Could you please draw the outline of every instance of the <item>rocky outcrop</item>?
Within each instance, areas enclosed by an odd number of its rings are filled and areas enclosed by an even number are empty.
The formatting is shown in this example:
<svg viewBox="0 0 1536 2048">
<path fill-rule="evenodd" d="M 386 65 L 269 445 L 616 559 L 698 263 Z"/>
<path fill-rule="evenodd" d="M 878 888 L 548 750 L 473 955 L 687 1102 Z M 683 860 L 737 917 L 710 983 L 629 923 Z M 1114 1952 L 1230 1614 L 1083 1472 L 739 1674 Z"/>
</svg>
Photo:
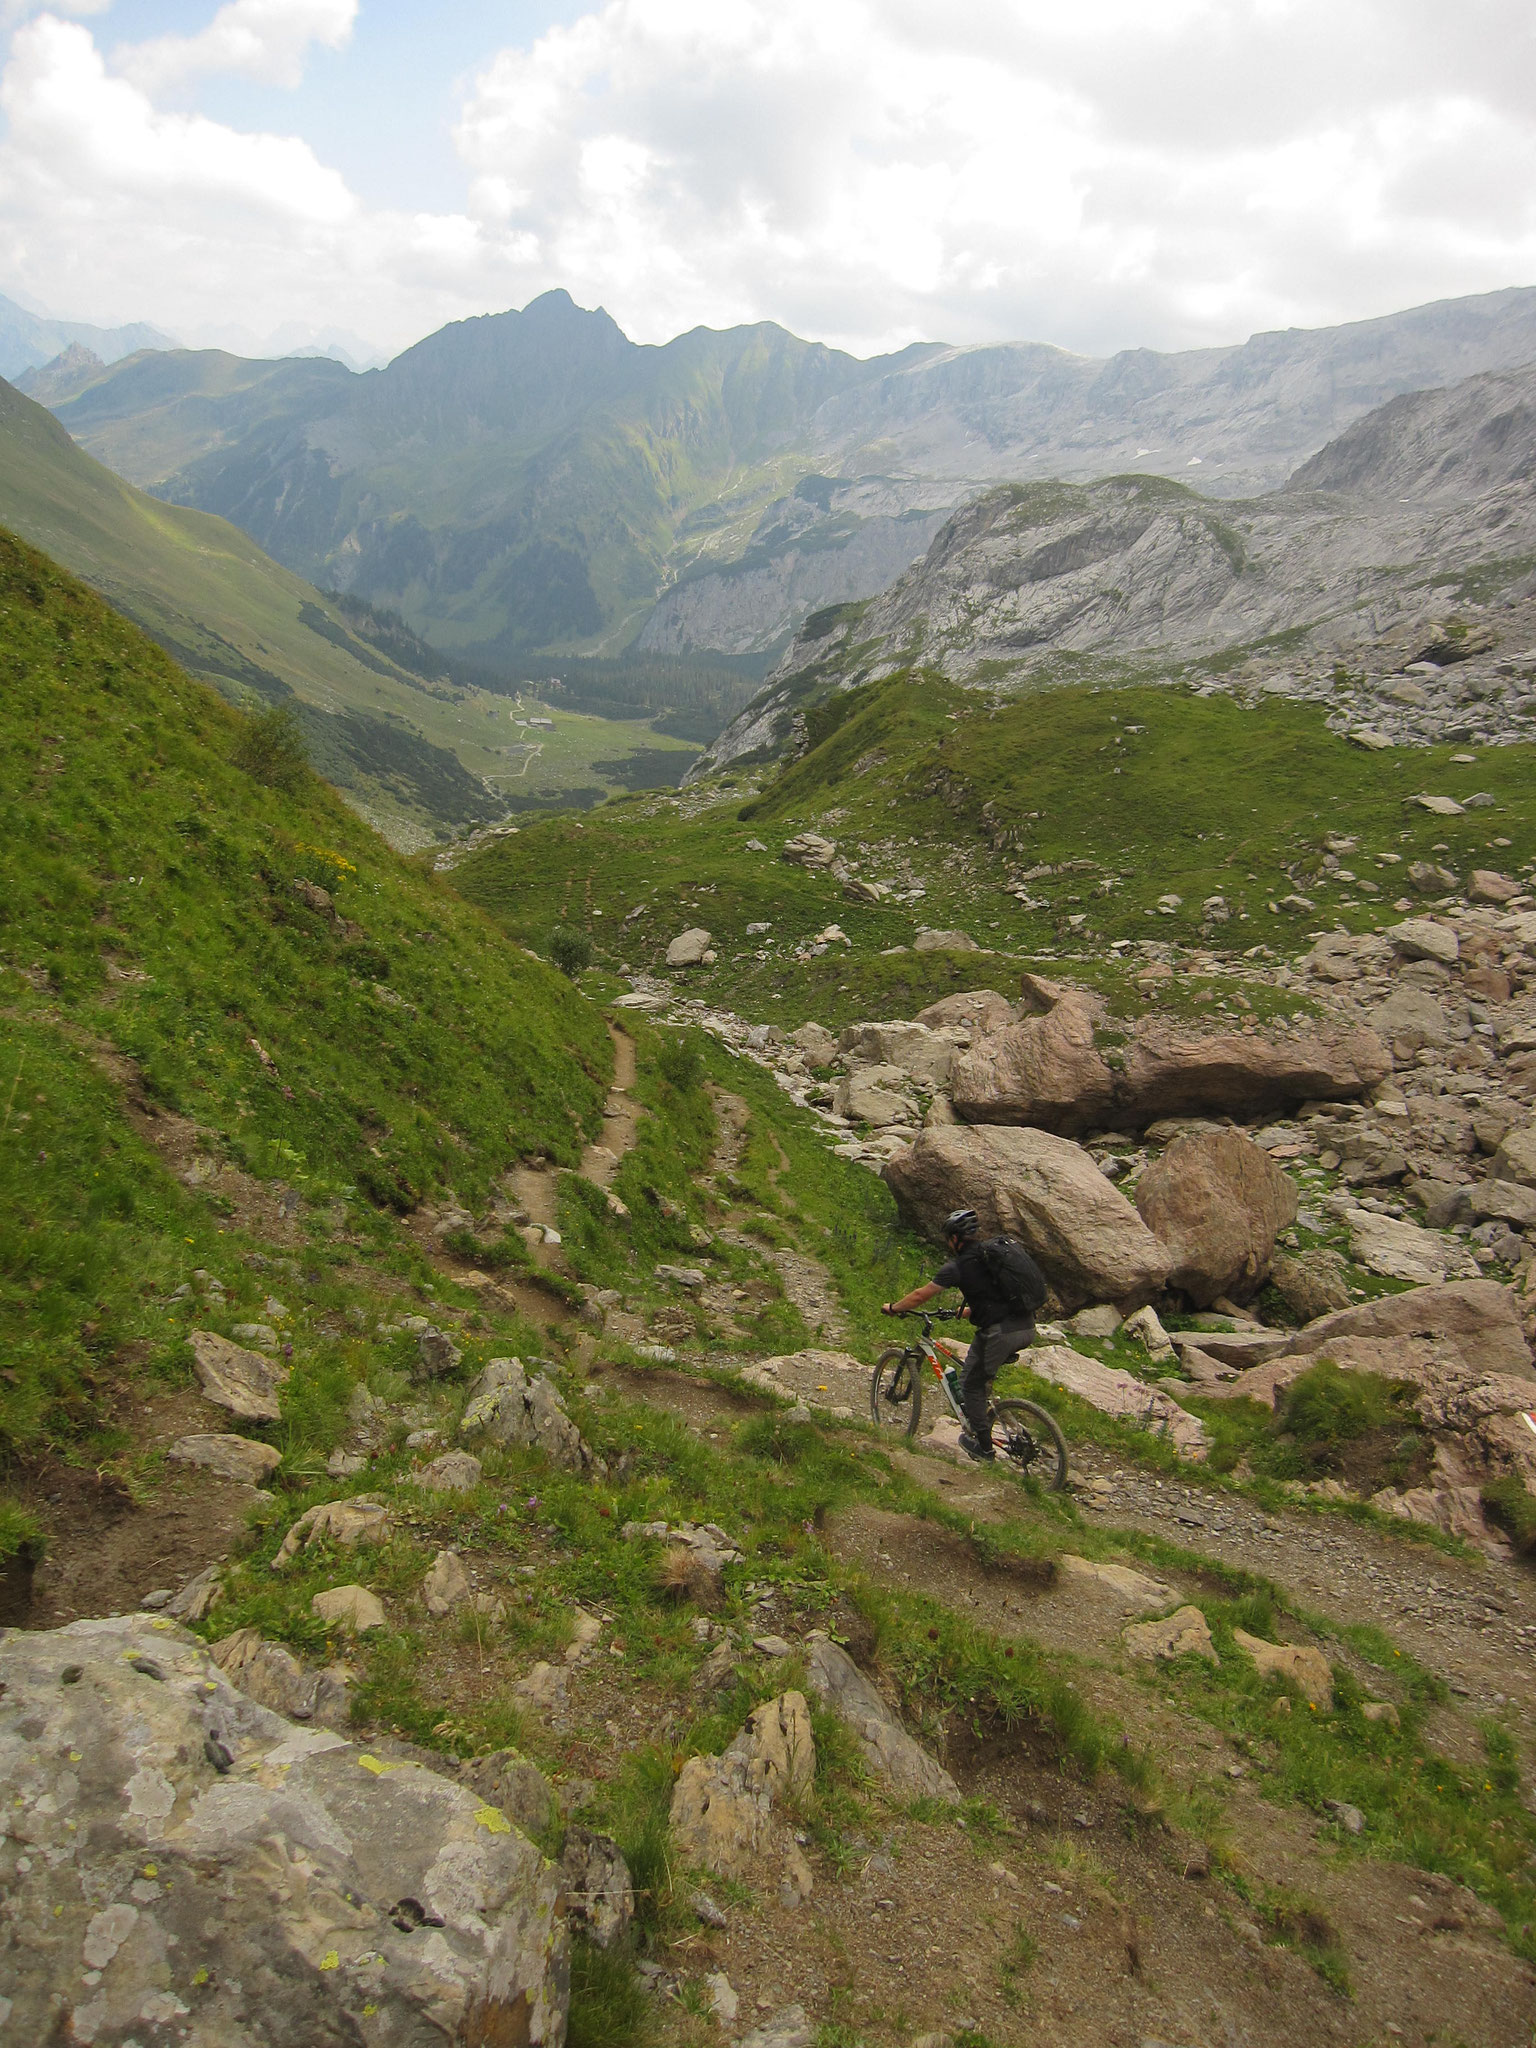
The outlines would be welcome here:
<svg viewBox="0 0 1536 2048">
<path fill-rule="evenodd" d="M 577 1472 L 592 1469 L 596 1461 L 575 1424 L 570 1420 L 560 1394 L 547 1375 L 537 1374 L 530 1380 L 520 1359 L 514 1358 L 492 1359 L 471 1387 L 459 1428 L 460 1437 L 509 1447 L 518 1446 L 539 1450 L 559 1468 Z"/>
<path fill-rule="evenodd" d="M 1397 1341 L 1409 1338 L 1449 1341 L 1467 1370 L 1479 1374 L 1528 1375 L 1532 1370 L 1532 1353 L 1523 1331 L 1516 1301 L 1510 1290 L 1491 1280 L 1477 1279 L 1412 1290 L 1363 1302 L 1310 1323 L 1288 1342 L 1289 1355 L 1319 1355 L 1339 1338 L 1358 1337 Z"/>
<path fill-rule="evenodd" d="M 1391 1056 L 1373 1031 L 1348 1027 L 1202 1034 L 1153 1019 L 1136 1021 L 1118 1044 L 1106 1033 L 1104 1006 L 1098 997 L 1068 989 L 1043 1016 L 1030 1017 L 981 1038 L 955 1060 L 949 1094 L 959 1115 L 971 1123 L 1031 1125 L 1066 1136 L 1114 1126 L 1138 1128 L 1161 1118 L 1222 1115 L 1241 1118 L 1272 1114 L 1311 1100 L 1345 1100 L 1362 1094 L 1391 1073 Z"/>
<path fill-rule="evenodd" d="M 1298 1207 L 1295 1185 L 1268 1155 L 1238 1131 L 1198 1132 L 1177 1138 L 1142 1176 L 1136 1191 L 1136 1209 L 1170 1254 L 1169 1283 L 1202 1309 L 1221 1296 L 1240 1302 L 1253 1298 L 1267 1279 L 1278 1233 L 1294 1221 Z"/>
<path fill-rule="evenodd" d="M 810 1642 L 806 1654 L 807 1678 L 813 1690 L 850 1728 L 858 1740 L 867 1769 L 902 1799 L 933 1798 L 955 1805 L 962 1797 L 953 1778 L 906 1730 L 874 1686 L 841 1648 L 826 1638 Z"/>
<path fill-rule="evenodd" d="M 803 1897 L 813 1889 L 810 1867 L 772 1810 L 783 1799 L 804 1794 L 814 1779 L 816 1755 L 809 1711 L 803 1695 L 792 1690 L 758 1708 L 722 1756 L 695 1756 L 684 1763 L 673 1791 L 670 1818 L 675 1845 L 685 1860 L 720 1875 L 746 1882 L 760 1876 L 763 1862 L 783 1867 L 786 1883 Z"/>
<path fill-rule="evenodd" d="M 920 1022 L 866 1023 L 847 1026 L 838 1040 L 838 1048 L 852 1070 L 884 1065 L 932 1090 L 942 1088 L 949 1082 L 956 1051 L 954 1040 Z"/>
<path fill-rule="evenodd" d="M 941 1126 L 924 1130 L 912 1145 L 896 1152 L 883 1171 L 904 1215 L 928 1237 L 939 1239 L 944 1216 L 957 1207 L 975 1208 L 986 1233 L 1019 1237 L 1039 1262 L 1063 1311 L 1105 1301 L 1131 1307 L 1149 1299 L 1166 1278 L 1169 1257 L 1132 1206 L 1080 1147 L 1038 1129 Z"/>
<path fill-rule="evenodd" d="M 6 1984 L 6 2031 L 20 2043 L 72 2039 L 107 2048 L 193 2037 L 229 2048 L 315 2048 L 319 2042 L 470 2040 L 559 2048 L 568 2004 L 567 1945 L 554 1872 L 497 1809 L 421 1765 L 381 1761 L 333 1732 L 297 1726 L 237 1691 L 200 1643 L 170 1622 L 126 1615 L 39 1633 L 12 1631 L 1 1642 L 0 1779 L 7 1785 L 6 1834 L 32 1866 L 0 1919 L 0 1980 Z"/>
<path fill-rule="evenodd" d="M 959 1027 L 978 1034 L 1003 1028 L 1015 1020 L 1017 1008 L 1008 998 L 995 990 L 981 989 L 944 997 L 920 1010 L 915 1021 L 933 1030 Z"/>
</svg>

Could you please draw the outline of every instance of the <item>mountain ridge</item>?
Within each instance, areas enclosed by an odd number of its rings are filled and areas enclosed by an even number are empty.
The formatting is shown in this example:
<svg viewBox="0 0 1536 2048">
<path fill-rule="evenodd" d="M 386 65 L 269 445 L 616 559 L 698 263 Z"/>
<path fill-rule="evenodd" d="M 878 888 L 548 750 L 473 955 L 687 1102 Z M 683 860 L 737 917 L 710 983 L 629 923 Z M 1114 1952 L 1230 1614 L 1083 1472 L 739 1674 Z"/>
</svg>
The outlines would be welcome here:
<svg viewBox="0 0 1536 2048">
<path fill-rule="evenodd" d="M 864 362 L 768 323 L 728 330 L 697 328 L 660 345 L 632 343 L 605 312 L 581 309 L 563 292 L 437 331 L 376 372 L 313 359 L 256 364 L 206 351 L 115 365 L 56 410 L 85 447 L 158 496 L 231 518 L 291 569 L 402 611 L 434 645 L 491 660 L 543 649 L 610 655 L 635 641 L 652 651 L 758 653 L 772 648 L 821 603 L 876 596 L 902 535 L 887 527 L 855 547 L 866 514 L 847 504 L 767 545 L 762 538 L 807 478 L 882 479 L 882 518 L 942 515 L 989 483 L 1055 476 L 1078 483 L 1123 471 L 1196 476 L 1206 497 L 1242 497 L 1272 489 L 1357 418 L 1406 391 L 1536 359 L 1536 289 L 1514 288 L 1328 329 L 1280 331 L 1222 349 L 1081 358 L 1043 344 L 919 345 Z M 741 566 L 755 550 L 773 572 L 744 584 Z M 830 558 L 809 576 L 802 566 L 811 543 Z"/>
</svg>

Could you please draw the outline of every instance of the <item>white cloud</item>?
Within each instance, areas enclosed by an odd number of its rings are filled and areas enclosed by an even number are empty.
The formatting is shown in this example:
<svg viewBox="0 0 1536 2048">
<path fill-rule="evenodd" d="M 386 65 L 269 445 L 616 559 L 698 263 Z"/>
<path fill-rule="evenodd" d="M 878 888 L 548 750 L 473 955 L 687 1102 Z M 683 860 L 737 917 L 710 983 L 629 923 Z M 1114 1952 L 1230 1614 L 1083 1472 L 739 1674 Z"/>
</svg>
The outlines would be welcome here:
<svg viewBox="0 0 1536 2048">
<path fill-rule="evenodd" d="M 348 40 L 357 15 L 358 0 L 229 0 L 202 31 L 192 36 L 170 35 L 119 48 L 113 55 L 117 70 L 152 95 L 205 73 L 236 73 L 269 84 L 292 87 L 300 83 L 311 44 L 340 50 Z"/>
<path fill-rule="evenodd" d="M 461 211 L 404 213 L 370 207 L 307 141 L 237 129 L 157 102 L 207 71 L 291 83 L 311 49 L 345 44 L 357 0 L 230 0 L 199 33 L 131 46 L 105 62 L 88 27 L 51 11 L 15 28 L 0 90 L 0 278 L 77 317 L 145 317 L 192 336 L 222 325 L 344 327 L 402 345 L 447 319 L 519 303 L 555 284 L 609 310 L 639 339 L 764 317 L 865 352 L 919 338 L 1032 337 L 1093 351 L 1231 340 L 1265 327 L 1322 324 L 1536 278 L 1536 14 L 1517 0 L 1177 0 L 975 0 L 943 10 L 928 0 L 609 0 L 525 47 L 495 53 L 469 88 L 455 135 L 467 182 Z"/>
<path fill-rule="evenodd" d="M 542 274 L 609 305 L 648 339 L 688 324 L 771 317 L 866 348 L 921 335 L 1035 334 L 1087 347 L 1229 338 L 1252 327 L 1331 320 L 1536 275 L 1536 129 L 1531 112 L 1536 46 L 1525 5 L 1479 0 L 1450 12 L 1426 0 L 1087 0 L 973 0 L 961 11 L 919 0 L 611 0 L 598 11 L 493 60 L 480 78 L 457 135 L 480 208 L 535 239 Z M 1493 204 L 1480 175 L 1493 153 Z"/>
</svg>

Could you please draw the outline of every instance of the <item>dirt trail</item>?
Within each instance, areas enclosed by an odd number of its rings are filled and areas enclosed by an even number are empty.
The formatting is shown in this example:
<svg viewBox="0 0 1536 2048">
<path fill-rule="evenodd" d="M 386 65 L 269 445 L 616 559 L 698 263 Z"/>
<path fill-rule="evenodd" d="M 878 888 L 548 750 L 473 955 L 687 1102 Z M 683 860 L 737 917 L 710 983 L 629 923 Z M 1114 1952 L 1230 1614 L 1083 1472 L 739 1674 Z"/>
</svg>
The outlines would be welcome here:
<svg viewBox="0 0 1536 2048">
<path fill-rule="evenodd" d="M 640 1111 L 630 1096 L 637 1075 L 634 1040 L 610 1019 L 606 1026 L 614 1049 L 615 1072 L 603 1109 L 604 1126 L 602 1138 L 585 1146 L 578 1171 L 597 1186 L 607 1189 L 612 1183 L 622 1159 L 635 1143 Z M 534 1226 L 557 1232 L 559 1169 L 523 1164 L 513 1169 L 512 1180 L 516 1196 Z M 531 1247 L 535 1260 L 542 1265 L 551 1264 L 557 1247 L 536 1241 Z"/>
<path fill-rule="evenodd" d="M 815 1257 L 798 1248 L 774 1246 L 742 1229 L 738 1220 L 718 1228 L 717 1235 L 725 1242 L 769 1260 L 777 1270 L 786 1296 L 800 1312 L 811 1331 L 823 1344 L 834 1347 L 846 1344 L 851 1330 L 828 1271 Z M 711 1177 L 733 1174 L 739 1164 L 751 1112 L 746 1101 L 722 1088 L 711 1088 L 720 1133 L 711 1165 Z M 768 1182 L 776 1189 L 790 1162 L 774 1138 L 779 1163 L 768 1170 Z M 749 1213 L 740 1209 L 732 1213 L 739 1218 Z"/>
</svg>

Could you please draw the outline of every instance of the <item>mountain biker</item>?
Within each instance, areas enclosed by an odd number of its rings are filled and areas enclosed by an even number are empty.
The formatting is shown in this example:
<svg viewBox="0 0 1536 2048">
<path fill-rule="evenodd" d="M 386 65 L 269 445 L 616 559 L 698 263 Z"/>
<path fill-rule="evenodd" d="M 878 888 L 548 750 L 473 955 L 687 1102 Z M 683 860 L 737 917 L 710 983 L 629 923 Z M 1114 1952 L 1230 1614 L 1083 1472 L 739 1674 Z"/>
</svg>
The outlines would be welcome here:
<svg viewBox="0 0 1536 2048">
<path fill-rule="evenodd" d="M 969 1425 L 960 1438 L 961 1448 L 977 1463 L 994 1459 L 989 1408 L 992 1387 L 1002 1366 L 1033 1343 L 1035 1308 L 1045 1301 L 1046 1281 L 1022 1246 L 1010 1239 L 982 1240 L 980 1220 L 974 1210 L 960 1209 L 945 1218 L 944 1233 L 951 1255 L 930 1283 L 917 1287 L 900 1300 L 882 1305 L 887 1315 L 920 1308 L 948 1288 L 958 1288 L 965 1298 L 962 1313 L 977 1330 L 960 1371 L 961 1403 Z"/>
</svg>

